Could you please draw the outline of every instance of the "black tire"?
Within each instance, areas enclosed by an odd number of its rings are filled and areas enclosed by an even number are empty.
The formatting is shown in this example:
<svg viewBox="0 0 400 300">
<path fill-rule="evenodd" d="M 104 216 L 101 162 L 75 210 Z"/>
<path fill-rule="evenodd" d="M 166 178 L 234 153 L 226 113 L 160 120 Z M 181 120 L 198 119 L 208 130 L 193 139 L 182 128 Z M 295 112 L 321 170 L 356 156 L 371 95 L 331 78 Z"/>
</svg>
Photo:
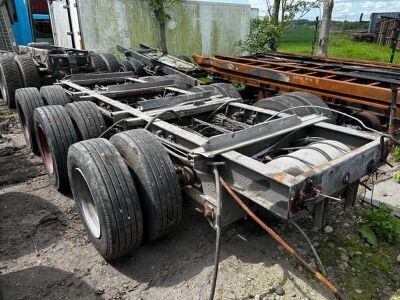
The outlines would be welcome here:
<svg viewBox="0 0 400 300">
<path fill-rule="evenodd" d="M 98 72 L 107 72 L 108 70 L 107 64 L 106 63 L 102 57 L 98 54 L 94 53 L 91 53 L 90 58 L 92 69 Z"/>
<path fill-rule="evenodd" d="M 311 93 L 305 92 L 293 92 L 286 95 L 296 98 L 304 104 L 302 105 L 312 105 L 319 106 L 327 108 L 329 108 L 325 101 L 324 101 L 319 97 Z M 310 107 L 309 110 L 312 113 L 322 114 L 333 120 L 337 119 L 332 111 L 326 109 L 315 107 Z"/>
<path fill-rule="evenodd" d="M 61 86 L 57 85 L 48 85 L 50 86 L 45 86 L 41 87 L 40 92 L 44 101 L 46 105 L 58 105 L 65 106 L 69 101 L 67 96 L 64 90 Z"/>
<path fill-rule="evenodd" d="M 233 98 L 237 98 L 242 99 L 241 95 L 240 94 L 236 89 L 235 87 L 230 84 L 226 83 L 216 83 L 210 85 L 213 86 L 224 96 Z"/>
<path fill-rule="evenodd" d="M 178 56 L 178 59 L 180 59 L 186 62 L 191 63 L 192 63 L 191 59 L 187 56 L 185 55 L 182 55 Z"/>
<path fill-rule="evenodd" d="M 144 64 L 139 61 L 135 59 L 131 58 L 130 57 L 128 61 L 129 61 L 133 67 L 133 69 L 134 75 L 141 76 L 146 74 L 144 70 Z"/>
<path fill-rule="evenodd" d="M 107 70 L 110 72 L 118 72 L 119 70 L 119 63 L 117 59 L 113 54 L 109 53 L 103 53 L 99 55 L 103 58 L 107 66 Z"/>
<path fill-rule="evenodd" d="M 182 217 L 182 198 L 180 188 L 171 159 L 162 144 L 148 131 L 141 129 L 136 129 L 123 132 L 113 136 L 110 141 L 117 149 L 128 165 L 132 172 L 133 177 L 139 192 L 144 220 L 144 230 L 145 238 L 150 241 L 155 240 L 171 232 L 176 229 L 180 222 Z"/>
<path fill-rule="evenodd" d="M 1 56 L 0 57 L 0 85 L 1 93 L 3 98 L 6 102 L 9 108 L 16 108 L 15 99 L 15 91 L 20 88 L 22 88 L 22 82 L 19 71 L 17 65 L 14 60 L 14 56 L 6 54 Z"/>
<path fill-rule="evenodd" d="M 93 139 L 77 143 L 70 147 L 68 154 L 68 171 L 73 195 L 81 218 L 91 241 L 99 253 L 107 260 L 111 260 L 119 258 L 130 252 L 141 244 L 143 233 L 143 222 L 140 201 L 133 181 L 126 165 L 115 147 L 108 141 L 104 139 Z"/>
<path fill-rule="evenodd" d="M 64 107 L 59 105 L 37 107 L 34 112 L 34 123 L 36 138 L 45 167 L 50 181 L 59 191 L 69 191 L 69 184 L 67 166 L 67 158 L 68 148 L 73 144 L 78 142 L 78 137 L 75 131 L 73 124 Z"/>
<path fill-rule="evenodd" d="M 179 89 L 187 90 L 189 87 L 189 86 L 183 77 L 179 75 L 167 75 L 163 76 L 164 79 L 168 79 L 173 80 Z"/>
<path fill-rule="evenodd" d="M 36 155 L 40 155 L 40 151 L 37 143 L 34 126 L 34 110 L 45 105 L 43 100 L 38 89 L 34 87 L 28 88 L 21 88 L 16 91 L 16 106 L 21 125 L 21 128 L 28 148 Z"/>
<path fill-rule="evenodd" d="M 269 98 L 268 98 L 257 101 L 254 105 L 254 106 L 266 109 L 272 110 L 278 112 L 282 111 L 288 108 L 286 105 L 286 103 L 282 103 L 269 100 Z M 293 113 L 293 111 L 285 111 L 285 113 Z"/>
<path fill-rule="evenodd" d="M 78 101 L 66 105 L 65 108 L 73 123 L 79 139 L 80 141 L 94 138 L 98 138 L 106 129 L 105 121 L 97 105 L 90 101 Z"/>
<path fill-rule="evenodd" d="M 24 87 L 33 87 L 40 88 L 40 76 L 37 68 L 35 64 L 33 59 L 31 57 L 24 55 L 16 55 L 14 58 L 19 70 L 23 86 Z"/>
<path fill-rule="evenodd" d="M 31 47 L 41 49 L 50 49 L 50 44 L 46 42 L 30 42 L 32 43 L 28 43 L 28 47 Z"/>
<path fill-rule="evenodd" d="M 134 72 L 134 68 L 132 64 L 128 61 L 126 60 L 124 60 L 120 62 L 119 67 L 119 71 L 122 72 Z"/>
<path fill-rule="evenodd" d="M 370 111 L 363 110 L 354 113 L 351 115 L 363 122 L 365 126 L 377 130 L 382 130 L 382 124 L 380 120 L 374 113 Z M 354 120 L 350 120 L 350 123 L 361 127 L 361 124 Z M 365 128 L 361 128 L 361 130 L 365 130 Z"/>
</svg>

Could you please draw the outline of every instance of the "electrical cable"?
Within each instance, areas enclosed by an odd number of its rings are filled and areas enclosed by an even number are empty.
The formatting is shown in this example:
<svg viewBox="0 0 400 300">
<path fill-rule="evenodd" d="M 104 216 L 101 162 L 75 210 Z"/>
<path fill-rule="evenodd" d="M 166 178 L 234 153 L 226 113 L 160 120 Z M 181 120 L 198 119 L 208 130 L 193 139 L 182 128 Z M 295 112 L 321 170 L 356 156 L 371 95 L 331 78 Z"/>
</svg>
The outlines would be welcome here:
<svg viewBox="0 0 400 300">
<path fill-rule="evenodd" d="M 122 119 L 116 122 L 112 125 L 106 130 L 103 133 L 102 132 L 98 138 L 101 138 L 112 129 L 116 126 L 123 121 L 127 120 L 125 119 L 127 118 L 123 119 Z"/>
<path fill-rule="evenodd" d="M 309 245 L 320 267 L 320 269 L 323 275 L 326 276 L 326 272 L 321 260 L 316 250 L 311 241 L 308 237 L 306 233 L 304 231 L 293 219 L 289 219 L 289 223 L 291 223 L 302 235 L 305 239 Z"/>
<path fill-rule="evenodd" d="M 222 197 L 221 180 L 218 169 L 218 165 L 214 164 L 214 172 L 216 188 L 217 201 L 216 214 L 216 226 L 215 224 L 216 232 L 216 240 L 215 251 L 214 266 L 212 278 L 212 282 L 209 300 L 213 300 L 214 298 L 215 292 L 218 273 L 219 262 L 220 254 L 220 249 L 221 227 L 221 221 L 222 201 Z"/>
</svg>

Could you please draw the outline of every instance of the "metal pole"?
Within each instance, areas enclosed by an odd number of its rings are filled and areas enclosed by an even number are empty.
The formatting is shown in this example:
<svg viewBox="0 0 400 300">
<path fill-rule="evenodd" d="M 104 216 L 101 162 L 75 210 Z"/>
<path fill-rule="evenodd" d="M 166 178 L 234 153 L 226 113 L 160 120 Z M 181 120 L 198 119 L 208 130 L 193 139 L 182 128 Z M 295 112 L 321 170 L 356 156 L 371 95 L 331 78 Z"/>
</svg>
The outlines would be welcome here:
<svg viewBox="0 0 400 300">
<path fill-rule="evenodd" d="M 393 63 L 397 47 L 399 35 L 400 27 L 400 15 L 399 18 L 397 20 L 397 27 L 394 31 L 391 45 L 392 51 L 391 49 L 390 63 Z"/>
<path fill-rule="evenodd" d="M 318 26 L 319 18 L 318 16 L 316 17 L 315 26 L 314 35 L 312 44 L 311 55 L 315 54 L 314 53 L 315 46 L 317 38 Z"/>
<path fill-rule="evenodd" d="M 67 9 L 68 18 L 70 30 L 67 34 L 71 36 L 72 48 L 76 49 L 75 44 L 75 42 L 73 29 L 71 13 L 70 8 L 70 1 L 68 0 L 66 1 L 66 5 L 63 7 Z"/>
<path fill-rule="evenodd" d="M 391 90 L 391 102 L 390 111 L 389 124 L 388 133 L 391 135 L 395 134 L 394 133 L 394 120 L 396 115 L 397 105 L 397 101 L 398 85 L 392 85 Z"/>
</svg>

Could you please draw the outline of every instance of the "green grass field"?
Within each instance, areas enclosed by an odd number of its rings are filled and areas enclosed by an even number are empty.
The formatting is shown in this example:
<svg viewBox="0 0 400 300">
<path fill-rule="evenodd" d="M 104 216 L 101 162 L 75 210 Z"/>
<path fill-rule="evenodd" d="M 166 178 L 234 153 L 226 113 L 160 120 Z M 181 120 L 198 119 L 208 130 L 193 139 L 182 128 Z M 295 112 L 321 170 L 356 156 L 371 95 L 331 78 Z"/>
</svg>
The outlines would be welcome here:
<svg viewBox="0 0 400 300">
<path fill-rule="evenodd" d="M 389 62 L 391 49 L 387 46 L 382 46 L 372 43 L 352 41 L 351 32 L 333 32 L 329 46 L 328 55 L 332 57 L 367 60 Z M 301 26 L 303 27 L 289 28 L 284 31 L 278 51 L 306 54 L 311 54 L 312 43 L 314 34 L 313 28 L 309 26 Z M 400 52 L 397 51 L 394 62 L 400 64 Z"/>
</svg>

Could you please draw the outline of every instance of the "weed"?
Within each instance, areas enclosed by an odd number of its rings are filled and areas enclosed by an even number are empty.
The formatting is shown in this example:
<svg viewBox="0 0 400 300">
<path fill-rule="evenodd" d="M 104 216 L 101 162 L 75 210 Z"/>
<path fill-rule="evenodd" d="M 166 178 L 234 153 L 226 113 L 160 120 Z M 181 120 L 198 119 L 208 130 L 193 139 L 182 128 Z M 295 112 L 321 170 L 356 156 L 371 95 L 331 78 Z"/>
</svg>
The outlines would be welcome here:
<svg viewBox="0 0 400 300">
<path fill-rule="evenodd" d="M 400 183 L 400 171 L 398 171 L 394 174 L 393 179 L 394 181 L 398 183 Z"/>
<path fill-rule="evenodd" d="M 377 241 L 379 237 L 389 243 L 394 244 L 400 241 L 400 220 L 395 217 L 392 210 L 385 205 L 381 204 L 377 210 L 366 211 L 361 215 L 362 223 L 358 228 L 358 230 L 365 239 L 372 245 L 377 246 Z"/>
<path fill-rule="evenodd" d="M 394 153 L 393 153 L 395 161 L 396 162 L 400 162 L 400 147 L 398 146 L 397 145 L 394 149 Z"/>
</svg>

